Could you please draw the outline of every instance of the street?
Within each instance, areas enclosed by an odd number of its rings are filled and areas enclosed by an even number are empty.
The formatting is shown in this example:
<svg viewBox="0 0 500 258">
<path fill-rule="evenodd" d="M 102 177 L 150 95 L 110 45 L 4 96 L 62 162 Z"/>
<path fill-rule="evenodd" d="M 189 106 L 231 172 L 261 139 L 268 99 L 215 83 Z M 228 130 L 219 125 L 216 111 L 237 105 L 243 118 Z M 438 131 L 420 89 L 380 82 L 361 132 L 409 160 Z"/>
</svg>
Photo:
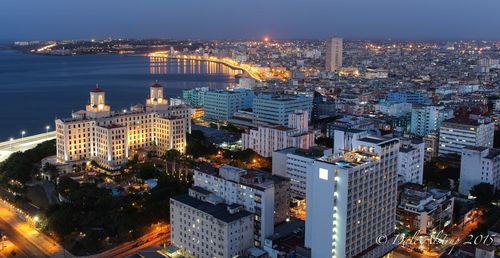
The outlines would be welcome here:
<svg viewBox="0 0 500 258">
<path fill-rule="evenodd" d="M 21 213 L 14 207 L 2 200 L 0 202 L 0 229 L 7 235 L 8 239 L 28 257 L 72 257 L 72 255 L 67 252 L 58 244 L 52 239 L 44 234 L 37 231 L 29 221 L 29 217 Z"/>
<path fill-rule="evenodd" d="M 170 225 L 165 225 L 155 229 L 151 232 L 147 234 L 142 236 L 134 241 L 127 242 L 120 245 L 111 249 L 91 257 L 99 258 L 112 257 L 126 257 L 130 256 L 143 249 L 154 246 L 167 242 L 168 245 L 170 241 Z"/>
</svg>

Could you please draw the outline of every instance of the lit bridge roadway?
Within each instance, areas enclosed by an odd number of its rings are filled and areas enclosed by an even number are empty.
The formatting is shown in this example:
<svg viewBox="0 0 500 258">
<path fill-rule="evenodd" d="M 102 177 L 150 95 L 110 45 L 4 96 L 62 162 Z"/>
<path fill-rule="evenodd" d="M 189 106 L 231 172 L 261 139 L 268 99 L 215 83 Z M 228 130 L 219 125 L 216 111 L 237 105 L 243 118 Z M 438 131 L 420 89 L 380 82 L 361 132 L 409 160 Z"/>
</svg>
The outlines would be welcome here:
<svg viewBox="0 0 500 258">
<path fill-rule="evenodd" d="M 8 158 L 12 153 L 20 151 L 23 152 L 33 148 L 37 145 L 43 142 L 50 140 L 55 139 L 55 131 L 50 131 L 50 132 L 34 135 L 16 139 L 12 139 L 4 142 L 0 142 L 0 162 L 1 162 Z"/>
<path fill-rule="evenodd" d="M 237 70 L 241 70 L 257 81 L 262 82 L 266 76 L 261 73 L 258 69 L 248 64 L 242 64 L 232 59 L 228 58 L 220 58 L 212 56 L 207 57 L 196 55 L 169 55 L 167 51 L 160 51 L 154 52 L 149 54 L 148 56 L 154 58 L 159 58 L 178 59 L 185 60 L 206 61 L 220 63 Z"/>
</svg>

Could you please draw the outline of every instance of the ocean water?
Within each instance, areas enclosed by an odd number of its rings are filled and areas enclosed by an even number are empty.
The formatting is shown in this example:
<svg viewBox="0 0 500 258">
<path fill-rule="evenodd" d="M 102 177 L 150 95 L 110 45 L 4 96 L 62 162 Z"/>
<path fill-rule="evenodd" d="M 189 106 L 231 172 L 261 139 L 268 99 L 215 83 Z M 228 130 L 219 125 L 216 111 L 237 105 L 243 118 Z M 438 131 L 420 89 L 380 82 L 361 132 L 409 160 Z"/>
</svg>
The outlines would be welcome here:
<svg viewBox="0 0 500 258">
<path fill-rule="evenodd" d="M 112 110 L 121 110 L 137 103 L 144 103 L 149 91 L 149 85 L 157 81 L 165 87 L 165 94 L 168 98 L 181 96 L 183 89 L 207 86 L 211 88 L 224 88 L 233 86 L 235 82 L 235 76 L 239 72 L 221 64 L 201 61 L 150 58 L 145 56 L 105 55 L 51 56 L 28 54 L 12 51 L 0 51 L 0 141 L 4 141 L 11 137 L 18 138 L 21 131 L 25 130 L 27 135 L 45 132 L 45 128 L 48 124 L 53 129 L 55 118 L 70 117 L 72 111 L 84 109 L 89 97 L 89 92 L 97 84 L 106 91 L 106 102 L 111 105 Z"/>
</svg>

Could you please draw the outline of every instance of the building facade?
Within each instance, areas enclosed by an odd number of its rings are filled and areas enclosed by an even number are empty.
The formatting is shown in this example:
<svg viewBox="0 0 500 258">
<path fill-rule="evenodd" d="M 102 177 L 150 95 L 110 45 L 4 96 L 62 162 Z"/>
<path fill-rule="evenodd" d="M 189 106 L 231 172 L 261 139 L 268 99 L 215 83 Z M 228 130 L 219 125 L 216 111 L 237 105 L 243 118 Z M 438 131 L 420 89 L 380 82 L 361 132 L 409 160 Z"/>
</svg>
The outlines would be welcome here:
<svg viewBox="0 0 500 258">
<path fill-rule="evenodd" d="M 203 107 L 204 105 L 204 101 L 205 93 L 209 91 L 209 87 L 199 87 L 201 88 L 197 88 L 185 90 L 182 91 L 182 98 L 185 102 L 193 107 Z"/>
<path fill-rule="evenodd" d="M 439 132 L 439 145 L 438 156 L 446 156 L 451 154 L 460 155 L 463 147 L 468 146 L 479 146 L 491 148 L 493 147 L 494 133 L 494 124 L 487 118 L 474 119 L 468 118 L 457 118 L 459 117 L 450 119 L 444 121 L 441 126 Z"/>
<path fill-rule="evenodd" d="M 327 39 L 326 46 L 326 59 L 325 68 L 327 72 L 333 72 L 341 68 L 342 68 L 343 56 L 343 39 L 341 38 L 335 37 L 328 40 Z"/>
<path fill-rule="evenodd" d="M 217 257 L 230 258 L 244 255 L 245 250 L 253 246 L 253 226 L 254 222 L 252 213 L 245 211 L 241 205 L 228 205 L 223 203 L 220 199 L 214 198 L 205 193 L 190 189 L 190 193 L 187 195 L 177 196 L 170 199 L 170 212 L 171 242 L 175 247 L 179 248 L 178 253 L 184 257 L 194 258 L 197 257 Z"/>
<path fill-rule="evenodd" d="M 422 138 L 424 142 L 425 153 L 424 158 L 425 162 L 429 162 L 430 161 L 434 158 L 438 157 L 439 136 L 438 135 L 437 131 L 431 131 L 426 135 Z"/>
<path fill-rule="evenodd" d="M 441 122 L 440 120 L 439 111 L 442 107 L 434 106 L 416 106 L 412 108 L 411 123 L 411 133 L 421 137 L 427 135 L 429 132 L 438 130 Z"/>
<path fill-rule="evenodd" d="M 447 191 L 438 189 L 432 189 L 428 190 L 422 185 L 409 183 L 401 186 L 397 210 L 397 227 L 402 230 L 408 230 L 422 234 L 429 234 L 432 232 L 437 232 L 451 228 L 453 221 L 453 217 L 454 199 L 451 195 L 451 191 Z"/>
<path fill-rule="evenodd" d="M 423 184 L 424 155 L 425 156 L 424 146 L 424 142 L 419 140 L 413 139 L 400 139 L 400 145 L 398 161 L 398 175 L 403 183 L 408 183 Z"/>
<path fill-rule="evenodd" d="M 169 149 L 174 149 L 184 152 L 186 143 L 185 133 L 190 130 L 190 121 L 189 106 L 168 106 L 167 101 L 163 97 L 163 87 L 157 83 L 150 87 L 150 96 L 147 100 L 146 106 L 139 105 L 126 112 L 112 112 L 105 101 L 105 93 L 101 88 L 97 87 L 90 92 L 90 100 L 85 110 L 74 112 L 70 119 L 59 119 L 55 120 L 56 136 L 57 160 L 60 163 L 94 161 L 106 169 L 117 169 L 125 164 L 131 152 L 142 148 L 162 154 Z"/>
<path fill-rule="evenodd" d="M 232 117 L 234 113 L 240 110 L 252 108 L 252 101 L 254 97 L 253 91 L 241 89 L 238 90 L 213 90 L 205 92 L 204 99 L 204 118 L 208 120 L 219 121 L 228 121 Z"/>
<path fill-rule="evenodd" d="M 430 102 L 430 100 L 424 93 L 420 92 L 404 92 L 394 91 L 388 93 L 386 98 L 388 102 L 397 103 L 405 103 L 418 104 L 422 105 L 431 103 Z"/>
<path fill-rule="evenodd" d="M 274 151 L 284 149 L 290 147 L 295 147 L 303 149 L 308 149 L 314 145 L 314 133 L 308 130 L 308 113 L 305 111 L 299 110 L 288 114 L 289 119 L 289 123 L 292 127 L 292 128 L 280 125 L 266 126 L 259 126 L 255 129 L 250 129 L 243 133 L 242 134 L 242 149 L 252 149 L 260 155 L 266 157 L 271 157 L 273 152 Z"/>
<path fill-rule="evenodd" d="M 297 110 L 303 110 L 308 112 L 308 120 L 310 121 L 312 109 L 312 97 L 285 95 L 275 96 L 268 94 L 260 94 L 254 99 L 252 108 L 253 112 L 253 121 L 254 125 L 278 125 L 289 126 L 288 122 L 289 114 L 294 112 Z"/>
<path fill-rule="evenodd" d="M 394 232 L 397 201 L 397 162 L 399 147 L 399 140 L 395 138 L 385 138 L 369 136 L 354 141 L 352 150 L 340 154 L 317 159 L 310 168 L 307 185 L 306 203 L 307 207 L 305 241 L 305 245 L 311 249 L 311 257 L 380 257 L 395 247 L 391 244 L 383 245 L 377 245 L 377 238 L 381 235 L 391 236 Z"/>
<path fill-rule="evenodd" d="M 500 189 L 500 149 L 489 148 L 478 146 L 464 146 L 461 151 L 461 165 L 459 183 L 459 192 L 463 194 L 468 194 L 472 187 L 481 183 L 487 183 L 493 185 L 496 190 Z"/>
<path fill-rule="evenodd" d="M 328 149 L 317 146 L 309 149 L 300 149 L 293 147 L 278 151 L 273 152 L 272 159 L 272 171 L 273 175 L 277 175 L 289 178 L 290 180 L 290 196 L 294 198 L 306 199 L 306 185 L 309 167 L 313 164 L 314 160 L 323 156 L 332 154 L 331 149 Z"/>
<path fill-rule="evenodd" d="M 193 185 L 208 191 L 225 200 L 226 205 L 236 204 L 243 205 L 246 210 L 254 214 L 255 221 L 254 226 L 254 245 L 262 248 L 265 238 L 273 234 L 274 229 L 274 225 L 285 221 L 288 216 L 289 180 L 283 177 L 277 176 L 268 177 L 265 172 L 247 170 L 226 165 L 220 168 L 218 172 L 205 172 L 194 170 Z"/>
</svg>

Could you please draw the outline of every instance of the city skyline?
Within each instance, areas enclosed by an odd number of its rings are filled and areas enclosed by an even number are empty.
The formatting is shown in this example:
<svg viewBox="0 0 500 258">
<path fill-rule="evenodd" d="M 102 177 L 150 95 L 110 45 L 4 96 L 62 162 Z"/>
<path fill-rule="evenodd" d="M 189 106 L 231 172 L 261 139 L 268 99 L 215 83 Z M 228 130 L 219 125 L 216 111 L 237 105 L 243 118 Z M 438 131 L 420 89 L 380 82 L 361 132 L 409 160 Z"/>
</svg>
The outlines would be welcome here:
<svg viewBox="0 0 500 258">
<path fill-rule="evenodd" d="M 0 114 L 0 257 L 62 257 L 271 258 L 294 257 L 299 258 L 500 257 L 500 26 L 500 0 L 467 1 L 463 0 L 370 0 L 180 1 L 151 0 L 65 1 L 5 0 L 0 3 L 0 101 L 4 107 Z"/>
<path fill-rule="evenodd" d="M 347 39 L 364 39 L 437 40 L 468 39 L 489 40 L 498 39 L 500 28 L 492 25 L 500 23 L 500 17 L 494 12 L 500 8 L 500 2 L 492 0 L 484 0 L 479 4 L 475 2 L 445 0 L 432 3 L 428 0 L 399 2 L 394 0 L 384 0 L 375 2 L 338 0 L 334 1 L 318 0 L 305 2 L 297 1 L 279 1 L 269 2 L 259 1 L 233 3 L 225 0 L 214 3 L 201 2 L 196 0 L 170 3 L 155 1 L 141 3 L 141 8 L 136 8 L 136 2 L 128 0 L 121 1 L 119 6 L 116 1 L 98 2 L 94 0 L 69 4 L 60 0 L 41 3 L 32 0 L 21 4 L 11 0 L 0 3 L 0 40 L 30 40 L 108 38 L 168 38 L 191 39 L 260 39 L 266 37 L 273 39 L 324 39 L 334 36 L 341 36 Z M 23 13 L 25 17 L 19 20 L 18 13 Z M 26 5 L 32 7 L 27 10 Z"/>
</svg>

